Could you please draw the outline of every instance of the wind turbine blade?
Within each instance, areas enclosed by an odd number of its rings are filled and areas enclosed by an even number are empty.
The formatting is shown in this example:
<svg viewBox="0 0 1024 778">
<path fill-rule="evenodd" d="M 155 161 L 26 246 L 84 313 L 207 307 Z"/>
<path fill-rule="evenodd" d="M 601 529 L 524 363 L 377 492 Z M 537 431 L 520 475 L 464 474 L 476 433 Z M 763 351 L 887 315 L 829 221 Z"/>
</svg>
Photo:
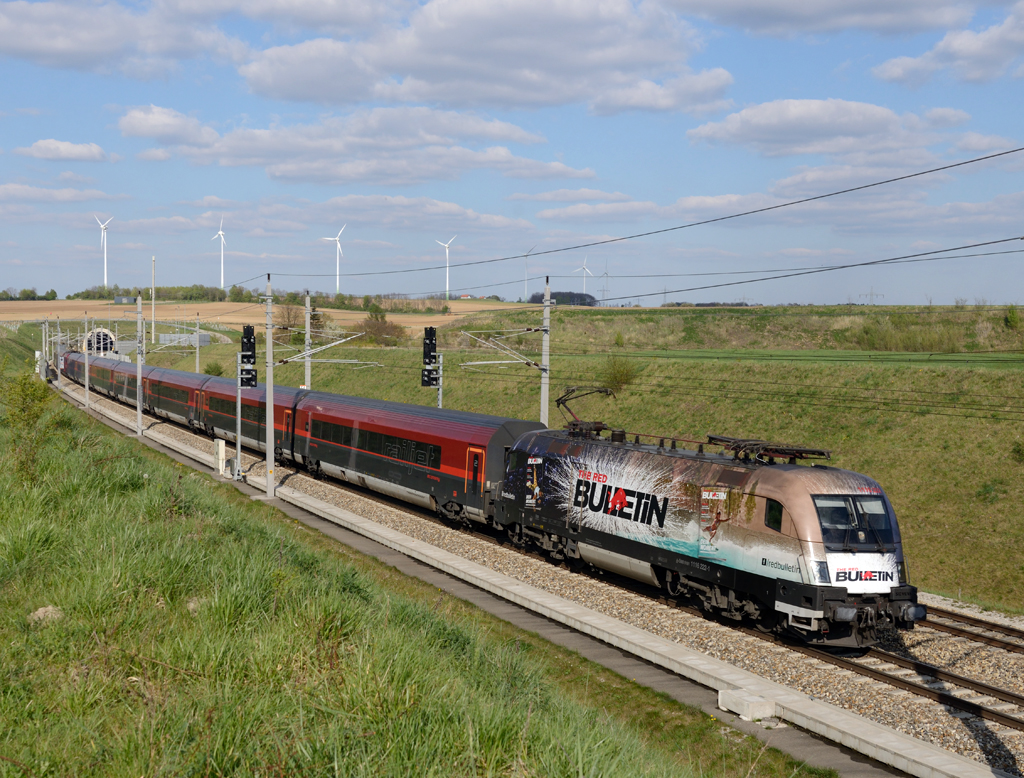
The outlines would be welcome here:
<svg viewBox="0 0 1024 778">
<path fill-rule="evenodd" d="M 94 217 L 97 222 L 101 227 L 103 226 L 102 222 L 100 222 L 99 218 L 94 215 Z"/>
<path fill-rule="evenodd" d="M 456 234 L 448 243 L 449 246 L 453 241 L 454 241 L 457 236 Z"/>
<path fill-rule="evenodd" d="M 445 244 L 441 242 L 436 240 L 435 242 L 436 242 L 440 245 L 446 247 L 446 244 Z"/>
<path fill-rule="evenodd" d="M 106 221 L 108 222 L 103 223 L 101 226 L 105 228 L 110 222 L 111 220 L 112 222 L 113 217 L 111 217 L 111 218 Z"/>
<path fill-rule="evenodd" d="M 336 238 L 330 237 L 324 237 L 323 240 L 334 241 L 336 240 Z"/>
<path fill-rule="evenodd" d="M 337 237 L 340 238 L 340 236 L 344 230 L 347 226 L 347 222 L 339 231 L 339 232 Z"/>
<path fill-rule="evenodd" d="M 222 231 L 223 225 L 223 216 L 221 217 L 219 231 Z"/>
<path fill-rule="evenodd" d="M 219 236 L 220 238 L 220 233 L 216 234 L 210 239 L 212 240 L 216 240 Z"/>
</svg>

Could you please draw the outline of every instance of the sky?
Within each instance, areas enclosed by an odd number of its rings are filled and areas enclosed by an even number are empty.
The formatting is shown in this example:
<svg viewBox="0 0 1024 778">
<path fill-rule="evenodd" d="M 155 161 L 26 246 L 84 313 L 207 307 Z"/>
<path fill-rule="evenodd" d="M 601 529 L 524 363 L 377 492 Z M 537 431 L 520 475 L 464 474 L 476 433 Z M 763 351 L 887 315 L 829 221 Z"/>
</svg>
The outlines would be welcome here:
<svg viewBox="0 0 1024 778">
<path fill-rule="evenodd" d="M 1024 146 L 1020 119 L 1024 64 L 1024 3 L 935 0 L 424 0 L 159 0 L 155 2 L 17 2 L 0 2 L 3 99 L 0 114 L 0 288 L 55 290 L 62 296 L 104 283 L 99 220 L 107 223 L 107 284 L 131 288 L 148 284 L 155 255 L 158 285 L 221 285 L 219 226 L 223 219 L 225 284 L 261 288 L 270 272 L 275 289 L 419 296 L 446 292 L 444 243 L 450 241 L 449 294 L 519 298 L 542 290 L 545 275 L 557 290 L 586 291 L 610 305 L 688 302 L 938 304 L 1021 303 L 1021 243 L 1001 243 L 902 262 L 792 276 L 803 270 L 869 262 L 1024 236 L 1024 153 L 744 217 L 565 251 L 559 249 L 672 228 L 872 183 Z M 336 235 L 343 225 L 341 275 L 336 279 Z"/>
</svg>

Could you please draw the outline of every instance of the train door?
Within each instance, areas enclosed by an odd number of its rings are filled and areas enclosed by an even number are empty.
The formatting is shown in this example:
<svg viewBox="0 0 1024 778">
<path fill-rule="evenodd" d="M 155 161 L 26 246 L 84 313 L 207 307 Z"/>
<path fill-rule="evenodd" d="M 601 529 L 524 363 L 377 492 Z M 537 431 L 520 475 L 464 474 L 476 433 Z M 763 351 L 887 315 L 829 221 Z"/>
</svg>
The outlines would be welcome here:
<svg viewBox="0 0 1024 778">
<path fill-rule="evenodd" d="M 282 450 L 286 451 L 290 454 L 293 454 L 293 409 L 285 409 L 283 413 L 283 429 L 278 440 L 278 444 Z"/>
<path fill-rule="evenodd" d="M 481 492 L 480 483 L 484 472 L 484 450 L 481 448 L 470 446 L 467 451 L 465 490 L 466 495 L 480 496 Z"/>
</svg>

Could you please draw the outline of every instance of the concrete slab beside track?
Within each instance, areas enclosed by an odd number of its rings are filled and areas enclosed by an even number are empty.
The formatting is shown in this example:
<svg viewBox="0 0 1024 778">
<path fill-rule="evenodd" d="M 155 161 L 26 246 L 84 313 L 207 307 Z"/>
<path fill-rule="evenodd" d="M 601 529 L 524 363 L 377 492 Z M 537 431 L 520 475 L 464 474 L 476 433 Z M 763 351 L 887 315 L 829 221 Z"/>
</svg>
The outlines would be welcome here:
<svg viewBox="0 0 1024 778">
<path fill-rule="evenodd" d="M 282 485 L 273 504 L 294 519 L 442 589 L 520 627 L 579 652 L 583 656 L 687 704 L 696 705 L 739 730 L 745 731 L 811 765 L 834 767 L 845 778 L 893 775 L 897 771 L 922 778 L 1009 778 L 1008 774 L 923 742 L 796 691 L 531 586 Z M 774 703 L 775 717 L 800 728 L 766 729 L 717 709 L 718 691 L 740 691 L 730 696 Z M 155 431 L 147 431 L 142 441 L 188 464 L 199 463 L 214 471 L 215 459 Z M 95 406 L 93 416 L 124 430 L 123 420 Z M 252 478 L 238 487 L 259 499 L 263 478 Z M 77 406 L 79 399 L 65 393 Z"/>
</svg>

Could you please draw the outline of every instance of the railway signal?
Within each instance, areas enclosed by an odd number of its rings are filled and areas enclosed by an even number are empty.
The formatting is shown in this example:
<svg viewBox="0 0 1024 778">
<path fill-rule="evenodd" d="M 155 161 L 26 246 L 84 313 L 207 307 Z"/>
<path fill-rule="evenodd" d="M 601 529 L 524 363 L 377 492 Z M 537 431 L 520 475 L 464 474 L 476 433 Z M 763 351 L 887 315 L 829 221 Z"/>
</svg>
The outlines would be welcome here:
<svg viewBox="0 0 1024 778">
<path fill-rule="evenodd" d="M 256 361 L 256 345 L 254 327 L 246 324 L 243 328 L 239 369 L 239 388 L 255 388 L 257 384 L 257 371 L 254 366 Z"/>
<path fill-rule="evenodd" d="M 423 346 L 423 368 L 421 372 L 421 387 L 436 387 L 438 391 L 438 408 L 442 408 L 443 376 L 443 355 L 437 354 L 436 327 L 426 327 L 424 331 Z"/>
</svg>

